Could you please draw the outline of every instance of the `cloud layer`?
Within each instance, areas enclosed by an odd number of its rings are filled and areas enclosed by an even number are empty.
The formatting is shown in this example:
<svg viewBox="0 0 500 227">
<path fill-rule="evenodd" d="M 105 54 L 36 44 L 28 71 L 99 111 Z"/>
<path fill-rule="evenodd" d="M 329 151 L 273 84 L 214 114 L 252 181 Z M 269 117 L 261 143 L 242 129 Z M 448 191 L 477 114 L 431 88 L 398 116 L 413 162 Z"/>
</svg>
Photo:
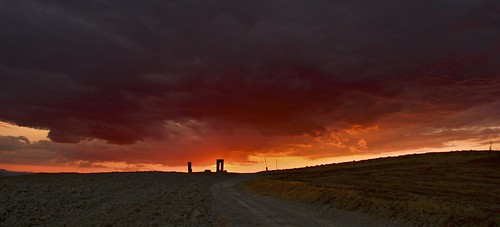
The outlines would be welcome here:
<svg viewBox="0 0 500 227">
<path fill-rule="evenodd" d="M 357 151 L 372 152 L 394 149 L 408 149 L 428 146 L 439 146 L 449 140 L 498 138 L 500 83 L 500 18 L 497 13 L 500 5 L 494 0 L 464 1 L 440 0 L 431 2 L 413 1 L 398 2 L 346 1 L 256 1 L 246 2 L 224 1 L 42 1 L 0 1 L 0 121 L 36 128 L 49 129 L 49 137 L 53 142 L 79 143 L 82 148 L 91 139 L 105 147 L 114 144 L 133 144 L 129 148 L 93 149 L 101 153 L 76 152 L 82 160 L 98 160 L 117 159 L 118 150 L 137 149 L 144 158 L 172 164 L 183 154 L 209 156 L 216 151 L 234 155 L 241 161 L 258 152 L 287 153 L 311 157 L 335 156 Z M 18 148 L 16 143 L 5 137 L 1 143 L 4 150 Z M 348 133 L 358 129 L 370 130 L 361 136 L 356 137 Z M 397 143 L 386 141 L 380 135 L 392 140 L 407 140 L 406 134 L 413 142 Z M 123 154 L 127 161 L 136 160 L 134 155 Z M 72 146 L 46 142 L 54 146 Z"/>
</svg>

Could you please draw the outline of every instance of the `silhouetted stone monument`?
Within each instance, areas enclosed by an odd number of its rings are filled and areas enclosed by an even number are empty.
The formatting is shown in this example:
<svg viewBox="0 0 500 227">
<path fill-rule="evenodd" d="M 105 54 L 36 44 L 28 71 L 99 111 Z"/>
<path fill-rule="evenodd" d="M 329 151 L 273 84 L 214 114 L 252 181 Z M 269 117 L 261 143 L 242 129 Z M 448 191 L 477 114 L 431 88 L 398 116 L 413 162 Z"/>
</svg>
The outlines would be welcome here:
<svg viewBox="0 0 500 227">
<path fill-rule="evenodd" d="M 190 162 L 188 162 L 188 173 L 192 173 L 192 163 Z"/>
<path fill-rule="evenodd" d="M 217 167 L 216 172 L 224 172 L 224 160 L 222 159 L 217 159 L 216 161 Z"/>
</svg>

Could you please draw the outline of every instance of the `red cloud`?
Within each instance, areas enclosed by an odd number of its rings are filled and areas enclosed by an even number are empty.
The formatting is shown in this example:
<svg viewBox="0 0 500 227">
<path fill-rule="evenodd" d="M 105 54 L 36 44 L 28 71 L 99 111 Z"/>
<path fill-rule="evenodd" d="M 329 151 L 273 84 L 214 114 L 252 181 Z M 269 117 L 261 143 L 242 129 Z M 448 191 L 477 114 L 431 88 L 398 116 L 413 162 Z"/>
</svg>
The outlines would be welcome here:
<svg viewBox="0 0 500 227">
<path fill-rule="evenodd" d="M 201 163 L 216 157 L 229 157 L 238 162 L 249 162 L 248 156 L 260 154 L 297 155 L 312 158 L 337 156 L 360 152 L 374 153 L 392 150 L 442 146 L 447 140 L 481 140 L 498 138 L 500 83 L 499 34 L 491 22 L 496 16 L 489 1 L 478 1 L 456 5 L 439 0 L 428 3 L 395 3 L 375 11 L 369 1 L 357 3 L 324 2 L 313 6 L 300 1 L 290 3 L 268 2 L 264 4 L 228 1 L 223 4 L 199 3 L 198 7 L 189 7 L 181 3 L 148 2 L 133 4 L 115 1 L 105 3 L 93 2 L 75 5 L 64 2 L 25 2 L 13 1 L 0 7 L 0 13 L 6 19 L 0 21 L 0 120 L 22 126 L 49 129 L 49 141 L 27 144 L 3 140 L 2 160 L 8 162 L 31 163 L 30 157 L 65 162 L 87 161 L 92 162 L 113 161 L 173 165 L 183 165 L 187 159 Z M 469 22 L 481 25 L 469 27 L 458 26 Z"/>
</svg>

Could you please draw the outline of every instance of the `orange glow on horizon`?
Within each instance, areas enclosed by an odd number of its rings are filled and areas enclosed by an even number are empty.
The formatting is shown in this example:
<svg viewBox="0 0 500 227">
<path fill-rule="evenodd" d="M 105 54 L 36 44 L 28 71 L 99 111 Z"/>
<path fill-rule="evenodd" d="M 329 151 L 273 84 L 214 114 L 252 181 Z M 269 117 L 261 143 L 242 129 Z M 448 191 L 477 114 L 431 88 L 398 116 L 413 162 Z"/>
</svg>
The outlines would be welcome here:
<svg viewBox="0 0 500 227">
<path fill-rule="evenodd" d="M 173 167 L 149 164 L 131 164 L 112 162 L 94 163 L 106 167 L 80 167 L 73 165 L 30 165 L 8 164 L 0 164 L 0 168 L 12 171 L 43 173 L 60 173 L 65 172 L 88 173 L 113 172 L 157 171 L 172 172 L 187 172 L 187 166 L 177 166 Z M 471 150 L 471 147 L 462 142 L 458 142 L 459 146 L 450 147 L 435 149 L 420 149 L 401 151 L 389 152 L 377 154 L 358 154 L 347 156 L 309 160 L 302 157 L 275 157 L 267 158 L 267 166 L 270 171 L 275 170 L 290 169 L 329 164 L 364 160 L 384 157 L 433 152 L 446 152 L 456 150 Z M 250 160 L 256 162 L 253 164 L 246 164 L 234 163 L 229 160 L 225 159 L 225 168 L 228 172 L 245 173 L 254 173 L 266 170 L 266 164 L 264 158 L 252 156 Z M 213 159 L 214 164 L 206 166 L 198 166 L 193 162 L 193 172 L 202 172 L 205 170 L 215 171 L 215 159 Z M 475 147 L 474 150 L 487 150 L 489 146 L 482 146 L 480 147 Z"/>
<path fill-rule="evenodd" d="M 85 160 L 71 161 L 61 161 L 56 157 L 45 163 L 12 163 L 0 161 L 0 168 L 12 171 L 41 172 L 76 172 L 80 173 L 113 172 L 156 171 L 164 171 L 187 172 L 187 161 L 193 162 L 193 172 L 202 172 L 206 170 L 215 171 L 215 159 L 220 158 L 225 159 L 225 169 L 229 172 L 248 173 L 266 171 L 266 161 L 268 170 L 297 168 L 359 160 L 416 153 L 441 152 L 456 150 L 487 150 L 490 145 L 478 145 L 477 141 L 467 141 L 461 140 L 445 142 L 439 149 L 434 147 L 393 151 L 389 151 L 388 147 L 379 146 L 379 152 L 370 151 L 371 147 L 370 141 L 374 140 L 371 136 L 384 136 L 391 131 L 383 131 L 384 127 L 378 125 L 366 128 L 355 124 L 343 134 L 335 131 L 323 138 L 312 140 L 304 136 L 294 137 L 290 140 L 278 141 L 278 144 L 284 144 L 284 148 L 276 147 L 256 153 L 249 154 L 239 150 L 227 151 L 223 144 L 226 138 L 222 137 L 201 145 L 189 152 L 171 153 L 166 153 L 162 143 L 150 147 L 146 146 L 149 150 L 140 150 L 141 152 L 128 151 L 110 154 L 118 156 L 105 157 L 97 160 L 113 160 L 111 161 L 98 161 L 94 162 Z M 36 138 L 42 138 L 46 131 L 15 126 L 0 121 L 0 135 L 13 136 L 26 135 L 31 142 L 38 147 Z M 335 153 L 335 147 L 341 148 L 345 146 L 342 137 L 346 135 L 360 135 L 352 140 L 358 142 L 360 149 L 351 149 L 351 153 Z M 101 143 L 94 144 L 82 142 L 76 146 L 91 147 L 80 154 L 99 156 L 108 153 L 114 150 L 103 151 L 94 149 L 108 145 Z M 165 160 L 174 161 L 172 165 L 164 165 Z M 409 141 L 410 146 L 415 146 L 419 142 Z M 63 148 L 76 145 L 62 144 Z M 0 151 L 0 154 L 7 154 L 11 151 Z M 104 147 L 104 149 L 116 149 L 116 147 Z M 187 149 L 191 144 L 197 141 L 187 143 Z M 39 155 L 38 151 L 30 154 Z M 46 150 L 40 150 L 45 155 Z M 371 131 L 377 132 L 370 135 Z M 143 148 L 138 145 L 137 149 Z"/>
</svg>

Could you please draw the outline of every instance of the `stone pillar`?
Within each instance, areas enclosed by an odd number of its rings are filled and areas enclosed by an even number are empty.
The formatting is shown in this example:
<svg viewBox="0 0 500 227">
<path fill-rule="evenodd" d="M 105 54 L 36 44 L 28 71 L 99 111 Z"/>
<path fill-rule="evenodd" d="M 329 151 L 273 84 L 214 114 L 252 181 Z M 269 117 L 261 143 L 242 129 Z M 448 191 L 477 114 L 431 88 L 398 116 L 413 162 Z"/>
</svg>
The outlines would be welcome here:
<svg viewBox="0 0 500 227">
<path fill-rule="evenodd" d="M 192 173 L 192 163 L 190 162 L 188 162 L 188 173 Z"/>
<path fill-rule="evenodd" d="M 224 170 L 224 160 L 222 159 L 217 159 L 216 162 L 216 172 L 223 172 Z"/>
</svg>

